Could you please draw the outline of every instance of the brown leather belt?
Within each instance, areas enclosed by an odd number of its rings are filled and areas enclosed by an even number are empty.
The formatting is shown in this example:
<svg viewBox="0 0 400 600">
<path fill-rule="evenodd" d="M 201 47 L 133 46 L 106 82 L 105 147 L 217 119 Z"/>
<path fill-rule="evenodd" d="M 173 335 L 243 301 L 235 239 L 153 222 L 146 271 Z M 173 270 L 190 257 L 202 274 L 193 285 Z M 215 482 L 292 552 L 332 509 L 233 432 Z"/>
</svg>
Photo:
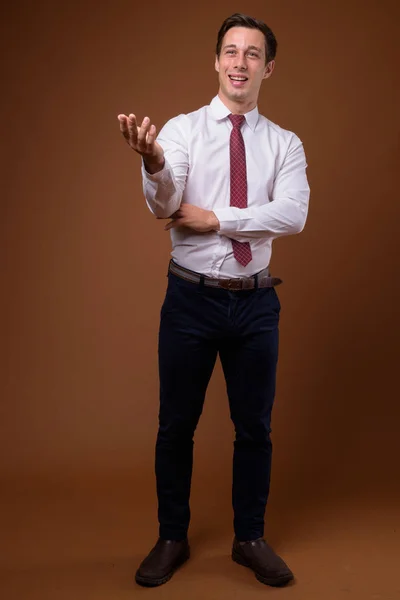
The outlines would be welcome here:
<svg viewBox="0 0 400 600">
<path fill-rule="evenodd" d="M 203 279 L 203 286 L 218 288 L 235 291 L 269 287 L 273 287 L 282 283 L 281 279 L 269 275 L 269 269 L 267 268 L 249 277 L 243 278 L 222 278 L 220 279 L 207 277 L 195 272 L 180 266 L 172 260 L 169 262 L 169 272 L 189 282 L 200 284 Z"/>
</svg>

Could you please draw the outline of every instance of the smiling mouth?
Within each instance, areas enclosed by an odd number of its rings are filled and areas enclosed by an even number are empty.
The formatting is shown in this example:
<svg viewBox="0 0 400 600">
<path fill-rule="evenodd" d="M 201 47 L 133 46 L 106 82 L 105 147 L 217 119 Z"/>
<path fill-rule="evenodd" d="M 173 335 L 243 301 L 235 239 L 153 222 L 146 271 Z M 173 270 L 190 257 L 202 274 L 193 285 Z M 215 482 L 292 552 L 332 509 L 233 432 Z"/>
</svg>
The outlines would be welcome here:
<svg viewBox="0 0 400 600">
<path fill-rule="evenodd" d="M 230 75 L 228 76 L 231 81 L 240 82 L 245 82 L 249 79 L 247 77 L 243 76 L 234 76 Z"/>
</svg>

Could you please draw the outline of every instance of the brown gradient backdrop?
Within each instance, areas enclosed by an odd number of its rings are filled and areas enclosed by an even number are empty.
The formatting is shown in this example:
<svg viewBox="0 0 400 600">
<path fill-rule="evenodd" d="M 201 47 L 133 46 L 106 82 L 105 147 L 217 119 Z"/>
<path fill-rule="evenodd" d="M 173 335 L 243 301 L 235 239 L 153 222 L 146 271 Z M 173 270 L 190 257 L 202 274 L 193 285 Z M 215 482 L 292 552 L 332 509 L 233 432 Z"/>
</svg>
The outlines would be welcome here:
<svg viewBox="0 0 400 600">
<path fill-rule="evenodd" d="M 397 502 L 400 400 L 398 383 L 399 163 L 398 7 L 396 1 L 261 2 L 207 1 L 191 6 L 177 2 L 141 3 L 126 2 L 30 3 L 18 1 L 8 5 L 2 23 L 1 44 L 3 48 L 1 221 L 3 293 L 0 471 L 5 497 L 33 502 L 34 490 L 46 490 L 37 506 L 51 507 L 50 495 L 59 488 L 72 498 L 75 490 L 96 490 L 96 500 L 115 491 L 130 502 L 125 514 L 132 539 L 142 526 L 140 553 L 147 549 L 157 532 L 153 461 L 158 405 L 157 340 L 159 313 L 165 290 L 170 247 L 169 236 L 147 210 L 142 192 L 139 160 L 119 135 L 118 112 L 150 115 L 159 128 L 171 117 L 207 105 L 218 89 L 213 64 L 216 33 L 224 17 L 238 10 L 264 19 L 276 33 L 279 44 L 275 74 L 262 88 L 258 107 L 269 119 L 297 133 L 306 147 L 311 195 L 309 218 L 304 233 L 274 242 L 272 271 L 285 280 L 279 291 L 282 306 L 280 355 L 277 396 L 273 419 L 274 458 L 270 512 L 277 539 L 303 530 L 296 515 L 309 515 L 325 502 L 387 507 Z M 193 489 L 193 532 L 231 533 L 230 484 L 233 433 L 221 369 L 217 365 L 196 437 Z"/>
</svg>

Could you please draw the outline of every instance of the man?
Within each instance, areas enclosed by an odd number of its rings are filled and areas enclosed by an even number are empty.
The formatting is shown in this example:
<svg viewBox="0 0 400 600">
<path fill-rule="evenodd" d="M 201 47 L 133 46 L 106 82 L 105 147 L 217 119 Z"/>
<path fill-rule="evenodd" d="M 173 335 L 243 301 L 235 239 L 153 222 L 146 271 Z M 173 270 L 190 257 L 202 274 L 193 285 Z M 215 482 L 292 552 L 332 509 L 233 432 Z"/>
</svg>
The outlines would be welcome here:
<svg viewBox="0 0 400 600">
<path fill-rule="evenodd" d="M 136 573 L 136 582 L 145 586 L 157 586 L 169 580 L 176 569 L 189 558 L 188 532 L 190 516 L 189 500 L 192 469 L 193 437 L 202 409 L 207 386 L 219 353 L 226 381 L 231 415 L 235 428 L 232 496 L 234 515 L 233 560 L 250 568 L 261 582 L 275 586 L 284 585 L 294 578 L 291 570 L 264 540 L 264 516 L 269 490 L 271 459 L 270 422 L 275 390 L 280 303 L 274 286 L 282 282 L 269 273 L 272 239 L 303 230 L 308 212 L 309 190 L 306 174 L 306 161 L 302 143 L 296 135 L 279 127 L 258 113 L 257 102 L 261 82 L 273 74 L 277 44 L 273 33 L 263 22 L 236 13 L 223 23 L 218 35 L 215 68 L 219 75 L 219 92 L 210 104 L 192 113 L 179 115 L 167 122 L 156 139 L 156 128 L 147 117 L 138 128 L 135 115 L 119 115 L 120 129 L 130 146 L 142 156 L 143 187 L 148 207 L 157 218 L 170 219 L 165 229 L 170 230 L 173 248 L 168 277 L 168 288 L 162 309 L 159 337 L 160 410 L 156 454 L 156 473 L 159 510 L 159 539 Z"/>
</svg>

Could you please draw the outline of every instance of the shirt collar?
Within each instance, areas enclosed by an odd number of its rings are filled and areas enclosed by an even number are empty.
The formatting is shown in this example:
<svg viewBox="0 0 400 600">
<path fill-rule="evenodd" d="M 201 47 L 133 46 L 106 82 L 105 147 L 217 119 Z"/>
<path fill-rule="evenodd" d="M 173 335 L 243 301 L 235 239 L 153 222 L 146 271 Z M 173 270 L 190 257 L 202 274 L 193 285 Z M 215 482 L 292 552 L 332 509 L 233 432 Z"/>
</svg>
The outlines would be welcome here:
<svg viewBox="0 0 400 600">
<path fill-rule="evenodd" d="M 210 104 L 210 108 L 212 114 L 216 120 L 221 120 L 227 117 L 231 112 L 225 105 L 222 101 L 218 95 L 213 98 Z M 254 109 L 244 115 L 246 119 L 246 123 L 248 124 L 252 131 L 254 131 L 258 121 L 259 114 L 257 106 Z"/>
</svg>

